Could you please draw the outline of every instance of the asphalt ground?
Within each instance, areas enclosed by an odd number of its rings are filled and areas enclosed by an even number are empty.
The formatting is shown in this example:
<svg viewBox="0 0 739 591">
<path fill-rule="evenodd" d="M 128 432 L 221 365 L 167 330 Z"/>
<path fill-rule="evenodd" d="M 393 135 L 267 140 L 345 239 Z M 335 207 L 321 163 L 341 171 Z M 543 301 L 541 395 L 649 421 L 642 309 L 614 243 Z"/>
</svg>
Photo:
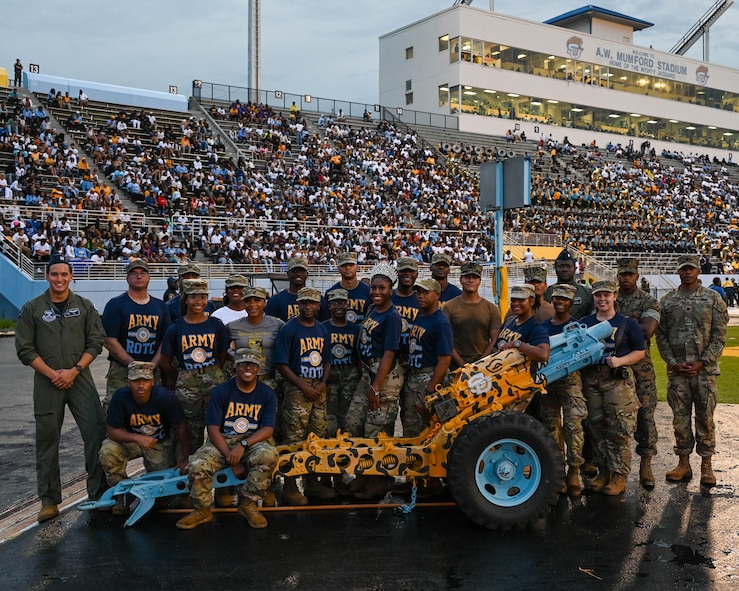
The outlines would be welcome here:
<svg viewBox="0 0 739 591">
<path fill-rule="evenodd" d="M 122 528 L 122 519 L 100 512 L 63 511 L 58 519 L 6 538 L 0 546 L 0 563 L 5 566 L 0 590 L 95 589 L 180 589 L 229 588 L 382 591 L 386 590 L 497 589 L 616 589 L 620 590 L 663 589 L 729 590 L 739 588 L 739 454 L 739 407 L 720 404 L 717 411 L 718 452 L 713 461 L 719 484 L 709 492 L 701 491 L 696 478 L 689 483 L 665 484 L 664 473 L 673 467 L 671 416 L 668 405 L 660 403 L 656 414 L 661 443 L 654 465 L 658 483 L 652 492 L 642 490 L 632 472 L 626 493 L 617 499 L 593 494 L 575 502 L 563 497 L 549 516 L 523 532 L 491 532 L 473 525 L 456 507 L 418 507 L 406 516 L 386 507 L 268 511 L 269 528 L 254 531 L 233 510 L 217 513 L 214 522 L 189 531 L 176 530 L 175 523 L 183 514 L 152 512 L 131 528 Z M 0 518 L 34 503 L 35 486 L 31 372 L 15 359 L 13 339 L 0 339 L 0 369 L 2 377 L 0 404 Z M 61 453 L 63 480 L 78 481 L 83 467 L 81 440 L 70 415 L 65 422 Z M 97 383 L 102 386 L 108 363 L 99 358 L 92 367 Z"/>
</svg>

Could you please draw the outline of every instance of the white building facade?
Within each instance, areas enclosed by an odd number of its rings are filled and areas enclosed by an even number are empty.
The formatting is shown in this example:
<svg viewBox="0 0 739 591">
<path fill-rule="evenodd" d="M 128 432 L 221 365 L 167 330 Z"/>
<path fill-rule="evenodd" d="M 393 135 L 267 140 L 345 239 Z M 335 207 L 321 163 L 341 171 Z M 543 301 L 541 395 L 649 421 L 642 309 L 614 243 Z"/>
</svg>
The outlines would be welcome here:
<svg viewBox="0 0 739 591">
<path fill-rule="evenodd" d="M 574 144 L 617 142 L 651 143 L 656 149 L 679 149 L 675 143 L 691 146 L 690 151 L 726 160 L 739 145 L 739 71 L 632 44 L 635 33 L 653 24 L 623 14 L 587 6 L 540 24 L 477 7 L 462 5 L 454 6 L 380 37 L 380 103 L 401 113 L 411 111 L 450 116 L 460 131 L 504 136 L 509 128 L 532 138 L 551 133 L 560 140 L 564 134 Z"/>
</svg>

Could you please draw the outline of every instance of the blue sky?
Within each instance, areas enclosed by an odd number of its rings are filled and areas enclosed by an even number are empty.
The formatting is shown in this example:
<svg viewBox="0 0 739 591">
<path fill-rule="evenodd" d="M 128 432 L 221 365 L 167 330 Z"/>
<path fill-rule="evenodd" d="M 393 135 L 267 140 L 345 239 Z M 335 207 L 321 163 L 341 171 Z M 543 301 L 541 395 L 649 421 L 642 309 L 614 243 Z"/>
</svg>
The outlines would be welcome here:
<svg viewBox="0 0 739 591">
<path fill-rule="evenodd" d="M 102 0 L 34 0 L 3 0 L 4 28 L 0 45 L 0 65 L 10 69 L 17 56 L 25 66 L 35 62 L 45 74 L 165 91 L 171 83 L 179 86 L 181 94 L 189 94 L 192 79 L 246 86 L 247 0 L 218 0 L 208 3 L 197 0 L 128 0 L 119 3 Z M 378 36 L 451 6 L 454 0 L 262 0 L 263 60 L 262 89 L 371 103 L 376 102 L 378 90 Z M 635 44 L 668 51 L 713 4 L 714 0 L 660 0 L 648 3 L 641 0 L 601 1 L 594 4 L 654 23 L 654 27 L 635 34 Z M 739 4 L 733 5 L 711 30 L 711 62 L 735 68 L 739 46 L 735 31 L 739 29 Z M 495 0 L 495 11 L 541 22 L 587 3 L 567 0 Z M 702 48 L 700 41 L 688 55 L 701 58 Z M 473 6 L 489 9 L 490 0 L 474 0 Z"/>
</svg>

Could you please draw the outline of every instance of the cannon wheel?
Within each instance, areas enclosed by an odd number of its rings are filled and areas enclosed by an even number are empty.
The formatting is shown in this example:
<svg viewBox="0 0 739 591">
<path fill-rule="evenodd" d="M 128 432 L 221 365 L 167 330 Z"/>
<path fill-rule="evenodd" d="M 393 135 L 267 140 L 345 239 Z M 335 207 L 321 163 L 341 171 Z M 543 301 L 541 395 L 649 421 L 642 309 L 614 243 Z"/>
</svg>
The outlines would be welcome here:
<svg viewBox="0 0 739 591">
<path fill-rule="evenodd" d="M 453 497 L 464 514 L 476 523 L 490 529 L 508 530 L 525 528 L 548 513 L 557 501 L 562 487 L 564 465 L 561 451 L 547 429 L 533 417 L 520 412 L 506 411 L 485 417 L 466 425 L 456 439 L 448 456 L 448 484 Z"/>
</svg>

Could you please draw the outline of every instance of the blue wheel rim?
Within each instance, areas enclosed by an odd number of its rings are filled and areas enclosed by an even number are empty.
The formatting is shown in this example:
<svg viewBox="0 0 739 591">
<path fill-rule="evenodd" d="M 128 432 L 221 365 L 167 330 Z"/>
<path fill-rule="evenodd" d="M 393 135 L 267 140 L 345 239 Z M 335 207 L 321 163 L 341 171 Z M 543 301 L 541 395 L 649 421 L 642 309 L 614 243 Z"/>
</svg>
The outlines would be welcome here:
<svg viewBox="0 0 739 591">
<path fill-rule="evenodd" d="M 539 458 L 530 445 L 517 439 L 506 438 L 496 441 L 489 446 L 478 456 L 475 466 L 475 481 L 480 494 L 489 502 L 498 506 L 507 507 L 515 507 L 529 500 L 538 489 L 542 478 L 542 470 Z"/>
</svg>

